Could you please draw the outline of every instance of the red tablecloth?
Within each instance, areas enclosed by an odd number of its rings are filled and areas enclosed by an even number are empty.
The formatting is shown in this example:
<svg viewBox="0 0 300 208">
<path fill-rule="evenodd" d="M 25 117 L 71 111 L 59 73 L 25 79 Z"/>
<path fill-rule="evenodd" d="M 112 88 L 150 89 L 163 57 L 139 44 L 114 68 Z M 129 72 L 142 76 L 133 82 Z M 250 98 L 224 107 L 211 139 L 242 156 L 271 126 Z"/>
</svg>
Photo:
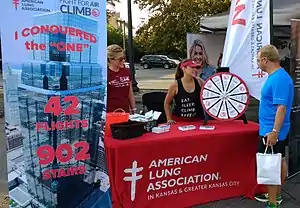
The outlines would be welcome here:
<svg viewBox="0 0 300 208">
<path fill-rule="evenodd" d="M 192 131 L 182 132 L 178 130 L 179 123 L 171 127 L 171 131 L 163 134 L 158 134 L 148 133 L 141 137 L 123 141 L 105 137 L 107 163 L 109 172 L 112 194 L 113 206 L 117 208 L 121 207 L 128 208 L 182 208 L 194 205 L 227 198 L 239 196 L 252 196 L 256 184 L 255 169 L 255 155 L 257 147 L 258 124 L 250 122 L 244 125 L 242 121 L 219 122 L 221 121 L 209 121 L 209 125 L 215 125 L 217 128 L 213 131 L 196 129 Z M 200 122 L 188 123 L 193 124 L 199 128 Z M 134 169 L 138 171 L 137 173 L 132 173 L 130 169 Z M 129 181 L 133 178 L 133 182 Z"/>
</svg>

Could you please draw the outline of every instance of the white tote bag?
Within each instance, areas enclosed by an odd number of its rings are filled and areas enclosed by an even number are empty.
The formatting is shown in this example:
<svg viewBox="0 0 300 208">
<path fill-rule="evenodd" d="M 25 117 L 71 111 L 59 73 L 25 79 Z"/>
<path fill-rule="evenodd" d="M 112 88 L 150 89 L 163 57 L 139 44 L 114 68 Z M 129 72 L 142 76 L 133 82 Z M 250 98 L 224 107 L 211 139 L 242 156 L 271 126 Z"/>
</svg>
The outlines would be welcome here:
<svg viewBox="0 0 300 208">
<path fill-rule="evenodd" d="M 281 153 L 275 154 L 274 155 L 273 146 L 271 146 L 272 152 L 272 154 L 266 154 L 268 147 L 269 146 L 266 146 L 265 153 L 258 153 L 256 154 L 257 168 L 257 182 L 258 184 L 271 185 L 281 185 L 281 166 L 282 158 Z"/>
</svg>

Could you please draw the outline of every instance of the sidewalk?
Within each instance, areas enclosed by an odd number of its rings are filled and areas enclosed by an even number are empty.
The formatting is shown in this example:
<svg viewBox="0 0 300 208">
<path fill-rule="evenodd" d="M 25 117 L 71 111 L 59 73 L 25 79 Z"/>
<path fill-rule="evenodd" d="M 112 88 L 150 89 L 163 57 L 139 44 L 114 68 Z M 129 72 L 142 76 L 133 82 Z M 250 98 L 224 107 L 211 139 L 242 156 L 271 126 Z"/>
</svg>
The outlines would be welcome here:
<svg viewBox="0 0 300 208">
<path fill-rule="evenodd" d="M 284 190 L 282 195 L 283 197 L 284 202 L 282 203 L 281 208 L 300 208 L 300 174 L 297 175 L 297 176 L 287 181 L 285 185 L 284 186 Z M 211 203 L 199 206 L 193 207 L 196 208 L 264 208 L 264 204 L 259 202 L 254 201 L 249 199 L 238 198 L 234 198 L 234 199 L 225 200 Z"/>
</svg>

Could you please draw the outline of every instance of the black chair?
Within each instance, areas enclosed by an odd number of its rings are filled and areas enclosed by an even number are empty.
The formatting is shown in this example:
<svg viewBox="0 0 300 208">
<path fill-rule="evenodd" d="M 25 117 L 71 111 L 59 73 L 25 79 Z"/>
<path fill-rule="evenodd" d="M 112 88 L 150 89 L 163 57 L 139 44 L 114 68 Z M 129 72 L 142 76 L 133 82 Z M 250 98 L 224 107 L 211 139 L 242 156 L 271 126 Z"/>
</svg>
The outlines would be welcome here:
<svg viewBox="0 0 300 208">
<path fill-rule="evenodd" d="M 151 93 L 146 93 L 142 95 L 142 102 L 143 106 L 147 108 L 147 112 L 148 111 L 152 111 L 151 110 L 160 112 L 162 113 L 157 121 L 158 124 L 164 123 L 168 122 L 167 121 L 164 109 L 164 101 L 167 94 L 166 92 L 149 92 Z M 145 112 L 146 110 L 144 110 L 144 114 Z"/>
</svg>

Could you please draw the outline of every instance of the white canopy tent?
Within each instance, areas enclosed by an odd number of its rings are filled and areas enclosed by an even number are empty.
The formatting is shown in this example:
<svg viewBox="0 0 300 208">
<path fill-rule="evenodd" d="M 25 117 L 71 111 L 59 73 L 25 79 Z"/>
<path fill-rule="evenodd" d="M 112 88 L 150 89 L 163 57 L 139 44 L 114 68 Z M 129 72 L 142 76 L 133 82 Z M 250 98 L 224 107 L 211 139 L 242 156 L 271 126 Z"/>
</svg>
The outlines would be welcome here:
<svg viewBox="0 0 300 208">
<path fill-rule="evenodd" d="M 274 36 L 277 37 L 283 37 L 289 38 L 290 36 L 290 20 L 296 18 L 300 18 L 300 0 L 273 0 L 273 14 Z M 222 13 L 214 16 L 208 17 L 202 17 L 201 20 L 201 31 L 206 32 L 226 33 L 227 23 L 228 25 L 229 10 L 228 12 Z"/>
</svg>

